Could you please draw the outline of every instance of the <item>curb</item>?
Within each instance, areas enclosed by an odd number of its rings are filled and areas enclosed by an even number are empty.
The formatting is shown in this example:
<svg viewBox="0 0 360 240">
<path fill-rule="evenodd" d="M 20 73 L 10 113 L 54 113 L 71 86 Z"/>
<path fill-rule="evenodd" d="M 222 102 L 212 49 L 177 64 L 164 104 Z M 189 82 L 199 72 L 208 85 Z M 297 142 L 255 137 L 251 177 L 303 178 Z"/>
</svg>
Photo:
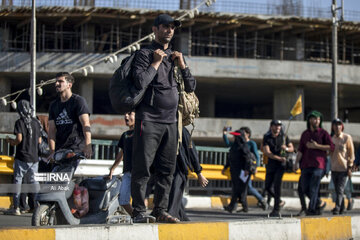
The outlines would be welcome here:
<svg viewBox="0 0 360 240">
<path fill-rule="evenodd" d="M 210 197 L 196 196 L 184 195 L 185 203 L 185 208 L 208 208 L 221 209 L 230 203 L 231 197 L 229 196 L 216 196 Z M 284 209 L 295 210 L 300 210 L 301 208 L 300 202 L 299 198 L 295 197 L 283 197 L 282 199 L 285 203 Z M 325 210 L 331 210 L 335 207 L 335 203 L 333 202 L 331 198 L 321 198 L 322 201 L 326 202 Z M 248 206 L 251 207 L 257 207 L 257 199 L 253 196 L 247 196 Z M 353 209 L 360 209 L 360 199 L 354 198 L 354 204 Z M 346 207 L 349 201 L 345 198 L 345 205 Z M 306 199 L 306 203 L 308 204 L 308 199 Z M 273 201 L 270 203 L 273 204 Z"/>
<path fill-rule="evenodd" d="M 213 197 L 196 196 L 184 195 L 185 207 L 188 208 L 204 208 L 223 209 L 223 207 L 229 204 L 231 197 L 229 196 L 211 196 Z M 298 198 L 294 197 L 293 198 L 285 197 L 281 199 L 286 202 L 285 203 L 284 209 L 295 210 L 300 210 L 300 202 Z M 11 207 L 12 201 L 12 197 L 8 196 L 0 196 L 0 209 L 7 209 Z M 320 198 L 327 203 L 325 210 L 332 210 L 335 206 L 334 201 L 333 203 L 331 198 Z M 256 198 L 252 196 L 247 196 L 248 206 L 251 207 L 257 207 L 257 202 L 258 202 Z M 354 198 L 354 204 L 353 209 L 360 209 L 360 199 Z M 151 206 L 153 198 L 149 198 L 149 203 Z M 345 198 L 345 206 L 347 206 L 348 202 Z M 306 199 L 307 204 L 309 199 Z M 273 204 L 273 202 L 270 203 Z"/>
<path fill-rule="evenodd" d="M 247 240 L 264 239 L 296 240 L 309 239 L 356 239 L 360 238 L 360 227 L 358 223 L 360 221 L 360 217 L 355 217 L 343 216 L 345 217 L 317 218 L 296 218 L 251 220 L 230 222 L 202 222 L 190 223 L 168 224 L 144 224 L 122 225 L 112 225 L 92 226 L 90 225 L 65 227 L 61 226 L 53 228 L 42 227 L 36 228 L 7 228 L 0 229 L 0 239 L 18 239 L 37 240 L 45 239 L 49 240 L 76 239 L 83 240 L 93 239 L 97 240 L 128 239 L 149 239 L 154 240 L 177 239 L 215 239 Z"/>
</svg>

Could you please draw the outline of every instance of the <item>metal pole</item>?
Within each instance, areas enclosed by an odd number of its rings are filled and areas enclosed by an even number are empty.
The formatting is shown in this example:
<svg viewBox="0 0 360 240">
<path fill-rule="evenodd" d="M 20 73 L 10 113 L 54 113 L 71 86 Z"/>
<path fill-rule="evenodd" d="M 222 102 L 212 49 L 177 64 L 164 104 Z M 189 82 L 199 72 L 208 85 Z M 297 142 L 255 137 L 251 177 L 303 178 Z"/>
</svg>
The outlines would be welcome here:
<svg viewBox="0 0 360 240">
<path fill-rule="evenodd" d="M 331 118 L 333 119 L 337 118 L 338 114 L 338 89 L 336 77 L 336 69 L 338 57 L 337 49 L 338 51 L 337 36 L 337 23 L 338 25 L 336 13 L 337 9 L 337 5 L 336 0 L 332 0 L 332 12 L 333 16 L 332 21 L 333 21 L 332 34 L 332 88 L 331 109 Z"/>
<path fill-rule="evenodd" d="M 32 9 L 31 30 L 31 41 L 30 46 L 31 56 L 31 60 L 30 81 L 30 102 L 33 107 L 34 111 L 33 112 L 33 117 L 37 116 L 36 115 L 36 9 L 35 0 L 32 0 Z"/>
</svg>

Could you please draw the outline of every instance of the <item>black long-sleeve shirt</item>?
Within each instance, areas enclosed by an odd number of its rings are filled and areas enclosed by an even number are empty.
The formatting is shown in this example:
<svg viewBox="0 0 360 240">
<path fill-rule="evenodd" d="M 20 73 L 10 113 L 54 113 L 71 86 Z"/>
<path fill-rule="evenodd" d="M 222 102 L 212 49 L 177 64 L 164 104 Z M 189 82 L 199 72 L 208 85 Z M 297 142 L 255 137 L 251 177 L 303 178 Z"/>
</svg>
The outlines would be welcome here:
<svg viewBox="0 0 360 240">
<path fill-rule="evenodd" d="M 170 46 L 165 51 L 162 45 L 154 41 L 153 41 L 151 45 L 138 51 L 135 56 L 132 66 L 132 74 L 134 82 L 136 88 L 140 89 L 147 88 L 143 101 L 138 106 L 136 109 L 136 119 L 161 123 L 173 123 L 177 121 L 177 110 L 179 98 L 176 80 L 175 80 L 173 71 L 174 67 L 174 62 L 171 58 L 172 51 Z M 189 69 L 187 68 L 181 71 L 184 80 L 185 90 L 187 92 L 195 91 L 196 82 Z M 157 49 L 161 49 L 168 55 L 163 60 L 158 69 L 158 70 L 151 66 L 153 59 L 153 52 Z"/>
</svg>

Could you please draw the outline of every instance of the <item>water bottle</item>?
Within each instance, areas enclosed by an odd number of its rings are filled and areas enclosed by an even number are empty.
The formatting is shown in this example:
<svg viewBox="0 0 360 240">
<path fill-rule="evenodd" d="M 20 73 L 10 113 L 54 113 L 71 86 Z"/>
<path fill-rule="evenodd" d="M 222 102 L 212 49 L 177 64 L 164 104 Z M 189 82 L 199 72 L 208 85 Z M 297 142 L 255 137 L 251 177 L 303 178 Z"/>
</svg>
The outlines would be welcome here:
<svg viewBox="0 0 360 240">
<path fill-rule="evenodd" d="M 281 149 L 280 156 L 285 158 L 286 160 L 286 157 L 287 153 L 285 149 Z M 282 166 L 286 167 L 286 161 L 281 162 L 282 164 Z"/>
<path fill-rule="evenodd" d="M 82 204 L 81 196 L 81 192 L 79 188 L 75 188 L 73 192 L 73 195 L 75 207 L 77 209 L 81 208 Z"/>
</svg>

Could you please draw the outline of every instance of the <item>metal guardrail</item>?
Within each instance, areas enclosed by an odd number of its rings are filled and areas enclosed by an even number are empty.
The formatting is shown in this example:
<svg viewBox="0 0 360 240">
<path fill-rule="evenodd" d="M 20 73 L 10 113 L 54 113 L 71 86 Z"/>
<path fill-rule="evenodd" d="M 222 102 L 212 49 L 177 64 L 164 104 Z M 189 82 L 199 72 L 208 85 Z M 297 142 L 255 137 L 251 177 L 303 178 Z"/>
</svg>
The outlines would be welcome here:
<svg viewBox="0 0 360 240">
<path fill-rule="evenodd" d="M 229 148 L 215 147 L 197 146 L 200 162 L 203 169 L 202 174 L 211 181 L 206 189 L 202 189 L 196 181 L 196 174 L 192 173 L 189 174 L 189 180 L 188 189 L 196 191 L 205 191 L 210 194 L 227 192 L 231 190 L 230 176 L 229 171 L 223 176 L 221 172 L 226 161 Z M 75 173 L 76 176 L 100 176 L 107 175 L 118 150 L 117 145 L 117 141 L 111 140 L 105 140 L 93 139 L 94 152 L 95 158 L 92 160 L 82 160 L 79 166 Z M 293 194 L 297 190 L 297 185 L 300 175 L 300 170 L 296 173 L 285 173 L 283 179 L 283 189 L 287 190 Z M 6 174 L 8 175 L 13 173 L 13 155 L 11 156 L 0 156 L 0 174 Z M 264 188 L 264 182 L 266 173 L 266 169 L 263 167 L 258 167 L 257 172 L 252 178 L 254 187 L 260 189 Z M 354 188 L 354 193 L 360 193 L 360 171 L 353 174 L 352 180 Z M 330 181 L 331 177 L 324 177 L 321 182 L 321 192 L 328 193 L 327 186 Z M 3 149 L 11 150 L 7 144 L 3 141 L 7 134 L 0 134 L 0 139 Z M 122 164 L 115 170 L 115 175 L 122 173 Z M 260 150 L 259 153 L 263 154 Z"/>
</svg>

